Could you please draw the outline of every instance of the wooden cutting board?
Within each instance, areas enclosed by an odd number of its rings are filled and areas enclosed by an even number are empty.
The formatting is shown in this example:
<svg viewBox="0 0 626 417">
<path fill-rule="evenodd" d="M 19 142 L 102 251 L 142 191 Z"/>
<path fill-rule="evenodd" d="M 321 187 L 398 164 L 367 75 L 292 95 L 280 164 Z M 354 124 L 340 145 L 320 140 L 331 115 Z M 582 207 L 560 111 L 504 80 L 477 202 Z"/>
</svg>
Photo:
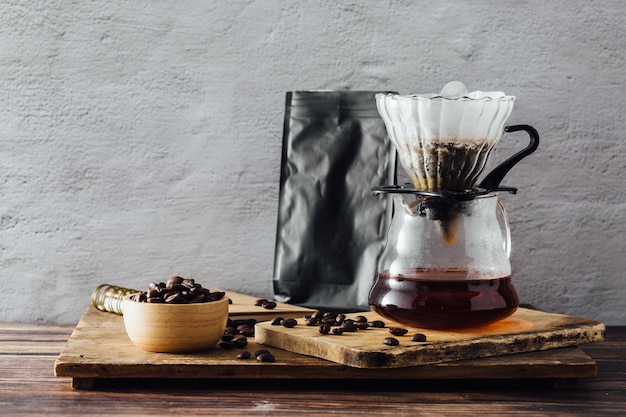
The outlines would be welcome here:
<svg viewBox="0 0 626 417">
<path fill-rule="evenodd" d="M 218 289 L 212 289 L 212 291 L 224 291 L 227 297 L 232 301 L 229 305 L 229 317 L 236 320 L 253 319 L 260 321 L 265 321 L 270 320 L 274 317 L 280 316 L 286 318 L 300 318 L 311 314 L 314 310 L 305 307 L 301 307 L 285 303 L 276 302 L 276 308 L 272 309 L 267 309 L 261 306 L 256 306 L 255 303 L 260 298 L 231 291 Z"/>
<path fill-rule="evenodd" d="M 451 331 L 439 331 L 406 327 L 385 319 L 373 312 L 358 313 L 367 317 L 369 321 L 383 320 L 388 328 L 371 328 L 341 335 L 321 335 L 317 327 L 306 326 L 303 319 L 298 319 L 298 326 L 291 328 L 273 325 L 267 322 L 257 324 L 255 328 L 255 339 L 257 343 L 282 349 L 296 353 L 320 358 L 357 368 L 395 368 L 537 351 L 576 345 L 603 340 L 605 331 L 604 324 L 591 320 L 521 308 L 512 316 L 495 324 L 476 329 Z M 400 342 L 399 346 L 387 346 L 382 342 L 385 337 L 393 337 L 389 332 L 389 327 L 404 327 L 410 331 L 404 336 L 396 337 Z M 411 342 L 411 335 L 416 333 L 421 333 L 427 336 L 427 342 Z"/>
<path fill-rule="evenodd" d="M 274 363 L 261 363 L 254 359 L 238 360 L 235 356 L 244 349 L 226 350 L 216 347 L 200 352 L 185 354 L 169 354 L 144 351 L 134 345 L 126 335 L 123 319 L 120 315 L 103 312 L 89 306 L 54 364 L 55 375 L 61 377 L 71 377 L 73 388 L 92 389 L 98 380 L 133 379 L 170 379 L 185 378 L 217 380 L 224 379 L 261 380 L 308 380 L 370 380 L 378 385 L 381 380 L 458 379 L 525 379 L 532 378 L 559 381 L 574 381 L 578 378 L 588 378 L 596 375 L 598 365 L 577 346 L 535 352 L 400 368 L 356 368 L 317 358 L 257 344 L 251 337 L 245 349 L 251 352 L 267 347 L 277 359 Z"/>
</svg>

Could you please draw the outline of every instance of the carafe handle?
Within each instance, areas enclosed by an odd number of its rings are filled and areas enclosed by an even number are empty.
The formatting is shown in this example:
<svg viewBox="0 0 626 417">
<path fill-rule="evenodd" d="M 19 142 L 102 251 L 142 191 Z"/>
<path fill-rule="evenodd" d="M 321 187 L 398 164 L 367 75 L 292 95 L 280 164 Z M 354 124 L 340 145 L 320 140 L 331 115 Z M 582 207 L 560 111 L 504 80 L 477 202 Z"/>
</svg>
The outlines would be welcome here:
<svg viewBox="0 0 626 417">
<path fill-rule="evenodd" d="M 504 132 L 513 132 L 523 130 L 529 134 L 530 138 L 530 142 L 528 146 L 503 162 L 491 171 L 482 181 L 478 186 L 482 188 L 494 190 L 498 188 L 501 182 L 511 168 L 524 158 L 534 152 L 537 148 L 539 144 L 539 135 L 536 129 L 528 125 L 514 125 L 504 127 Z"/>
<path fill-rule="evenodd" d="M 511 250 L 511 233 L 509 221 L 508 214 L 501 200 L 498 197 L 497 201 L 497 205 L 498 209 L 496 214 L 502 231 L 503 239 L 503 248 L 508 258 L 510 258 Z"/>
</svg>

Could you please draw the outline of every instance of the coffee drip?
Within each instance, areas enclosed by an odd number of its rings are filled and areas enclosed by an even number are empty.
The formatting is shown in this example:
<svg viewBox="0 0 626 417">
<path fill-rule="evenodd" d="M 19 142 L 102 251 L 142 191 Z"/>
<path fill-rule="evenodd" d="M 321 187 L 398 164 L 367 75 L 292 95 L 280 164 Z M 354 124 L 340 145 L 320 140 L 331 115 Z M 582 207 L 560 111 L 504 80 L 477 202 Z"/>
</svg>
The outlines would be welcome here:
<svg viewBox="0 0 626 417">
<path fill-rule="evenodd" d="M 430 328 L 462 328 L 486 325 L 505 318 L 514 313 L 518 305 L 517 293 L 511 281 L 510 252 L 510 231 L 507 214 L 498 196 L 499 192 L 516 193 L 516 188 L 499 185 L 509 170 L 538 147 L 539 137 L 535 129 L 527 125 L 503 126 L 512 110 L 515 97 L 499 92 L 469 92 L 461 82 L 450 82 L 437 94 L 419 94 L 404 96 L 396 94 L 380 94 L 376 96 L 378 109 L 403 167 L 411 179 L 411 184 L 377 187 L 374 194 L 394 196 L 395 208 L 384 251 L 379 262 L 378 277 L 370 292 L 370 306 L 384 317 L 411 326 Z M 492 151 L 504 132 L 526 131 L 531 138 L 528 146 L 499 165 L 478 184 L 478 180 Z"/>
<path fill-rule="evenodd" d="M 515 193 L 512 187 L 500 187 L 500 182 L 509 170 L 520 160 L 535 150 L 538 144 L 538 134 L 532 127 L 524 125 L 503 127 L 512 111 L 515 97 L 501 92 L 468 91 L 463 83 L 454 80 L 446 84 L 439 94 L 416 94 L 403 96 L 398 94 L 380 94 L 376 96 L 377 106 L 390 138 L 396 149 L 402 165 L 409 177 L 415 190 L 428 197 L 441 197 L 425 203 L 435 208 L 430 213 L 438 223 L 442 239 L 452 245 L 456 242 L 455 231 L 458 214 L 455 201 L 469 199 L 486 191 L 506 190 Z M 483 171 L 494 147 L 501 139 L 504 131 L 527 130 L 531 136 L 531 146 L 510 158 L 498 167 L 476 187 L 477 179 Z"/>
</svg>

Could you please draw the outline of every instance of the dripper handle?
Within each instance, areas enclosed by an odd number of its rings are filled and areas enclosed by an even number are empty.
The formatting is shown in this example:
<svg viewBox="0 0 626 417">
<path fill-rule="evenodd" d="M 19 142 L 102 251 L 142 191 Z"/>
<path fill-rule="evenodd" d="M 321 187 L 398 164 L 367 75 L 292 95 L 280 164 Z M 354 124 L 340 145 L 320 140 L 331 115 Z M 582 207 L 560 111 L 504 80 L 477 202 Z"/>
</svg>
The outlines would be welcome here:
<svg viewBox="0 0 626 417">
<path fill-rule="evenodd" d="M 529 146 L 509 158 L 496 167 L 485 177 L 479 185 L 479 187 L 487 189 L 497 189 L 503 179 L 513 166 L 515 165 L 524 158 L 532 153 L 538 148 L 539 142 L 539 135 L 536 129 L 528 125 L 514 125 L 504 127 L 504 132 L 513 132 L 523 130 L 529 134 L 530 138 Z"/>
</svg>

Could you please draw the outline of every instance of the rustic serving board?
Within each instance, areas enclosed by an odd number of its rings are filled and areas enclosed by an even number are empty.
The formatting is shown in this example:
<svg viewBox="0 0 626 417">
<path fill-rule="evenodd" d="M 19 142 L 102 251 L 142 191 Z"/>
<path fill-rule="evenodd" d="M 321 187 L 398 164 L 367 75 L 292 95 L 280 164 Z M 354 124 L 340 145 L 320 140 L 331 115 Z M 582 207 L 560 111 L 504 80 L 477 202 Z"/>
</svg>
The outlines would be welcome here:
<svg viewBox="0 0 626 417">
<path fill-rule="evenodd" d="M 312 313 L 314 310 L 304 307 L 297 306 L 285 303 L 276 302 L 276 308 L 272 309 L 267 309 L 261 306 L 255 306 L 255 302 L 260 298 L 231 291 L 219 289 L 212 289 L 212 291 L 224 291 L 226 295 L 232 302 L 229 306 L 229 316 L 234 319 L 254 319 L 260 321 L 270 320 L 274 317 L 279 316 L 286 318 L 299 318 Z"/>
<path fill-rule="evenodd" d="M 218 347 L 192 354 L 168 354 L 143 351 L 132 344 L 125 331 L 122 316 L 101 312 L 91 305 L 84 314 L 55 363 L 54 371 L 58 377 L 72 377 L 72 387 L 90 390 L 99 379 L 161 379 L 184 378 L 223 379 L 269 379 L 284 380 L 331 379 L 380 380 L 459 379 L 495 379 L 538 378 L 561 381 L 568 381 L 596 376 L 597 364 L 578 347 L 570 347 L 529 353 L 400 368 L 356 368 L 317 358 L 257 344 L 250 338 L 246 350 L 253 352 L 262 348 L 270 350 L 276 358 L 275 363 L 262 363 L 252 359 L 239 361 L 235 357 L 240 350 L 224 350 Z M 256 298 L 230 293 L 235 305 L 243 305 Z"/>
<path fill-rule="evenodd" d="M 341 335 L 321 335 L 316 327 L 305 326 L 303 319 L 299 319 L 297 327 L 289 328 L 263 323 L 256 324 L 255 342 L 304 355 L 314 356 L 348 366 L 360 368 L 396 368 L 539 351 L 588 343 L 603 340 L 605 331 L 604 324 L 591 320 L 521 308 L 513 316 L 494 324 L 475 329 L 451 331 L 439 331 L 407 327 L 385 319 L 373 312 L 359 313 L 371 320 L 383 320 L 387 328 L 371 328 Z M 393 336 L 389 333 L 389 327 L 404 327 L 410 331 L 404 336 L 396 337 L 401 343 L 397 346 L 389 346 L 382 343 L 382 339 Z M 410 336 L 416 333 L 423 333 L 427 338 L 426 343 L 412 342 Z"/>
</svg>

